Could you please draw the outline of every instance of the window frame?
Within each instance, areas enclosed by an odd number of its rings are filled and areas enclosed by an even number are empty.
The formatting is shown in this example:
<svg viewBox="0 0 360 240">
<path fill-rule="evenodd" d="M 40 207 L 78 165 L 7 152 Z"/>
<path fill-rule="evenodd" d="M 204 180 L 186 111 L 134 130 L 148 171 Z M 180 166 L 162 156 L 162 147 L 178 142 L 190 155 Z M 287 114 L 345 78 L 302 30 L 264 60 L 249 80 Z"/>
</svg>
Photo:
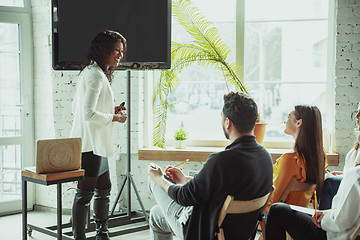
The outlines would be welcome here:
<svg viewBox="0 0 360 240">
<path fill-rule="evenodd" d="M 33 45 L 32 24 L 30 0 L 24 0 L 24 7 L 18 7 L 0 6 L 0 22 L 18 24 L 20 53 L 20 57 L 19 61 L 20 65 L 19 72 L 20 70 L 20 78 L 21 104 L 18 106 L 22 108 L 21 118 L 23 119 L 23 132 L 21 136 L 3 137 L 0 140 L 0 146 L 7 145 L 21 145 L 22 157 L 22 168 L 32 166 L 34 165 L 34 129 L 33 106 Z M 0 215 L 17 212 L 21 212 L 22 204 L 21 206 L 22 199 L 17 200 L 1 201 Z M 28 190 L 28 208 L 32 207 L 34 203 L 34 187 L 30 186 Z"/>
<path fill-rule="evenodd" d="M 335 23 L 336 13 L 335 5 L 337 0 L 328 0 L 329 3 L 328 8 L 328 29 L 327 60 L 327 68 L 326 85 L 327 93 L 331 93 L 335 88 L 335 39 L 336 36 L 335 31 L 336 27 Z M 143 142 L 142 146 L 145 148 L 153 147 L 152 139 L 153 119 L 152 111 L 148 111 L 152 108 L 152 91 L 154 84 L 154 82 L 160 74 L 154 71 L 155 72 L 146 72 L 143 79 L 145 104 L 143 116 L 144 116 L 143 138 Z M 236 48 L 235 57 L 240 66 L 244 65 L 245 48 L 244 50 L 245 42 L 245 0 L 236 0 Z M 224 140 L 187 140 L 187 146 L 192 147 L 225 147 L 230 143 L 224 137 Z M 294 141 L 290 140 L 288 141 L 265 141 L 261 144 L 266 148 L 277 149 L 292 149 Z M 326 94 L 327 102 L 326 111 L 329 118 L 334 119 L 335 113 L 335 94 Z M 328 121 L 328 125 L 322 126 L 331 132 L 335 125 L 335 121 Z M 171 139 L 166 139 L 166 146 L 175 146 L 175 140 Z M 242 67 L 239 71 L 239 75 L 243 77 L 244 72 Z"/>
</svg>

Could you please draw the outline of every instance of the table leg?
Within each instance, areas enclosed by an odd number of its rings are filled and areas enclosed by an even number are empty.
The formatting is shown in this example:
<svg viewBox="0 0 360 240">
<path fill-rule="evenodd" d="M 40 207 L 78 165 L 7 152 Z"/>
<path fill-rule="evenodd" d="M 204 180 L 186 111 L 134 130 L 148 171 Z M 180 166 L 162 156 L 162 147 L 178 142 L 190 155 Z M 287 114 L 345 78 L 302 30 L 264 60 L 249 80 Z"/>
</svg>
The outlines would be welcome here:
<svg viewBox="0 0 360 240">
<path fill-rule="evenodd" d="M 22 181 L 22 219 L 23 225 L 22 223 L 23 233 L 23 240 L 27 240 L 27 181 L 23 180 Z"/>
<path fill-rule="evenodd" d="M 57 230 L 58 240 L 61 240 L 62 238 L 62 192 L 61 183 L 58 183 L 57 186 Z"/>
</svg>

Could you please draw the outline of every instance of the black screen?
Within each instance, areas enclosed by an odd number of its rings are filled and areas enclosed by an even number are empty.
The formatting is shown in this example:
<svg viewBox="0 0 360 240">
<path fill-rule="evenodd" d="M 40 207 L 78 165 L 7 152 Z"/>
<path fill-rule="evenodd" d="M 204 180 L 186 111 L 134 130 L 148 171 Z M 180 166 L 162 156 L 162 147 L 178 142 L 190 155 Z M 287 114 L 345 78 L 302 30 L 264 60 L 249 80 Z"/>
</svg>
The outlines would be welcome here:
<svg viewBox="0 0 360 240">
<path fill-rule="evenodd" d="M 78 69 L 85 58 L 92 39 L 98 33 L 104 30 L 113 30 L 122 34 L 127 40 L 127 52 L 123 59 L 119 68 L 154 69 L 159 69 L 170 68 L 171 27 L 171 0 L 53 0 L 53 69 L 71 70 Z"/>
</svg>

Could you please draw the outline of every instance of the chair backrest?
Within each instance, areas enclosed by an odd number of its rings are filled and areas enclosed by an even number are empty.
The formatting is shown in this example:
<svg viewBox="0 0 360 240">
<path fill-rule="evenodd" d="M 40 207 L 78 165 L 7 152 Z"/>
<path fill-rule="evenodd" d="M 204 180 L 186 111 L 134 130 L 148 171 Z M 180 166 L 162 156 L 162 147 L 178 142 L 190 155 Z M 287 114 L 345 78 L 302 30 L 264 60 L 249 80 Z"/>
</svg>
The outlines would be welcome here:
<svg viewBox="0 0 360 240">
<path fill-rule="evenodd" d="M 285 202 L 286 199 L 288 195 L 291 191 L 308 191 L 314 189 L 316 186 L 316 184 L 301 182 L 297 181 L 297 180 L 296 176 L 293 176 L 279 200 L 281 202 Z"/>
<path fill-rule="evenodd" d="M 314 189 L 316 186 L 316 184 L 307 183 L 305 182 L 298 182 L 296 176 L 293 176 L 279 200 L 281 202 L 285 202 L 288 195 L 291 191 L 308 191 Z M 286 239 L 289 240 L 291 240 L 292 239 L 288 233 L 286 235 Z"/>
<path fill-rule="evenodd" d="M 264 196 L 256 199 L 245 201 L 238 200 L 234 200 L 234 196 L 228 195 L 223 205 L 219 215 L 218 221 L 219 231 L 218 236 L 218 240 L 225 240 L 224 234 L 221 225 L 227 214 L 239 214 L 252 212 L 256 210 L 260 209 L 261 213 L 263 213 L 267 204 L 270 199 L 272 194 L 276 187 L 272 186 L 272 188 L 270 192 Z M 255 230 L 255 225 L 254 228 Z"/>
<path fill-rule="evenodd" d="M 359 240 L 360 238 L 360 226 L 357 231 L 354 235 L 352 240 Z"/>
</svg>

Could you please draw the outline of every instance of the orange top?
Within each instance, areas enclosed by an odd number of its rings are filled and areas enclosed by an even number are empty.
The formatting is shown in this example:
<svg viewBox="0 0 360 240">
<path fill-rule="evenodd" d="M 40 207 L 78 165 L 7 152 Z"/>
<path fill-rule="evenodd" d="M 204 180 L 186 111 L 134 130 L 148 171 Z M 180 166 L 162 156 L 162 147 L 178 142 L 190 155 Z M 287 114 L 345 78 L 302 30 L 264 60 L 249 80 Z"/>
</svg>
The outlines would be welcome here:
<svg viewBox="0 0 360 240">
<path fill-rule="evenodd" d="M 298 182 L 302 182 L 306 181 L 306 167 L 305 162 L 295 151 L 290 153 L 286 153 L 276 160 L 276 162 L 273 167 L 273 184 L 276 188 L 266 208 L 267 213 L 272 204 L 279 201 L 282 195 L 293 176 L 296 176 Z M 308 191 L 294 191 L 289 193 L 284 203 L 306 207 L 310 201 L 314 190 L 310 190 Z M 325 168 L 327 167 L 327 163 L 325 160 Z"/>
<path fill-rule="evenodd" d="M 315 211 L 314 215 L 316 222 L 317 220 L 317 208 L 318 204 L 317 206 L 317 201 L 316 190 L 314 193 L 314 194 L 313 209 L 314 207 Z"/>
</svg>

